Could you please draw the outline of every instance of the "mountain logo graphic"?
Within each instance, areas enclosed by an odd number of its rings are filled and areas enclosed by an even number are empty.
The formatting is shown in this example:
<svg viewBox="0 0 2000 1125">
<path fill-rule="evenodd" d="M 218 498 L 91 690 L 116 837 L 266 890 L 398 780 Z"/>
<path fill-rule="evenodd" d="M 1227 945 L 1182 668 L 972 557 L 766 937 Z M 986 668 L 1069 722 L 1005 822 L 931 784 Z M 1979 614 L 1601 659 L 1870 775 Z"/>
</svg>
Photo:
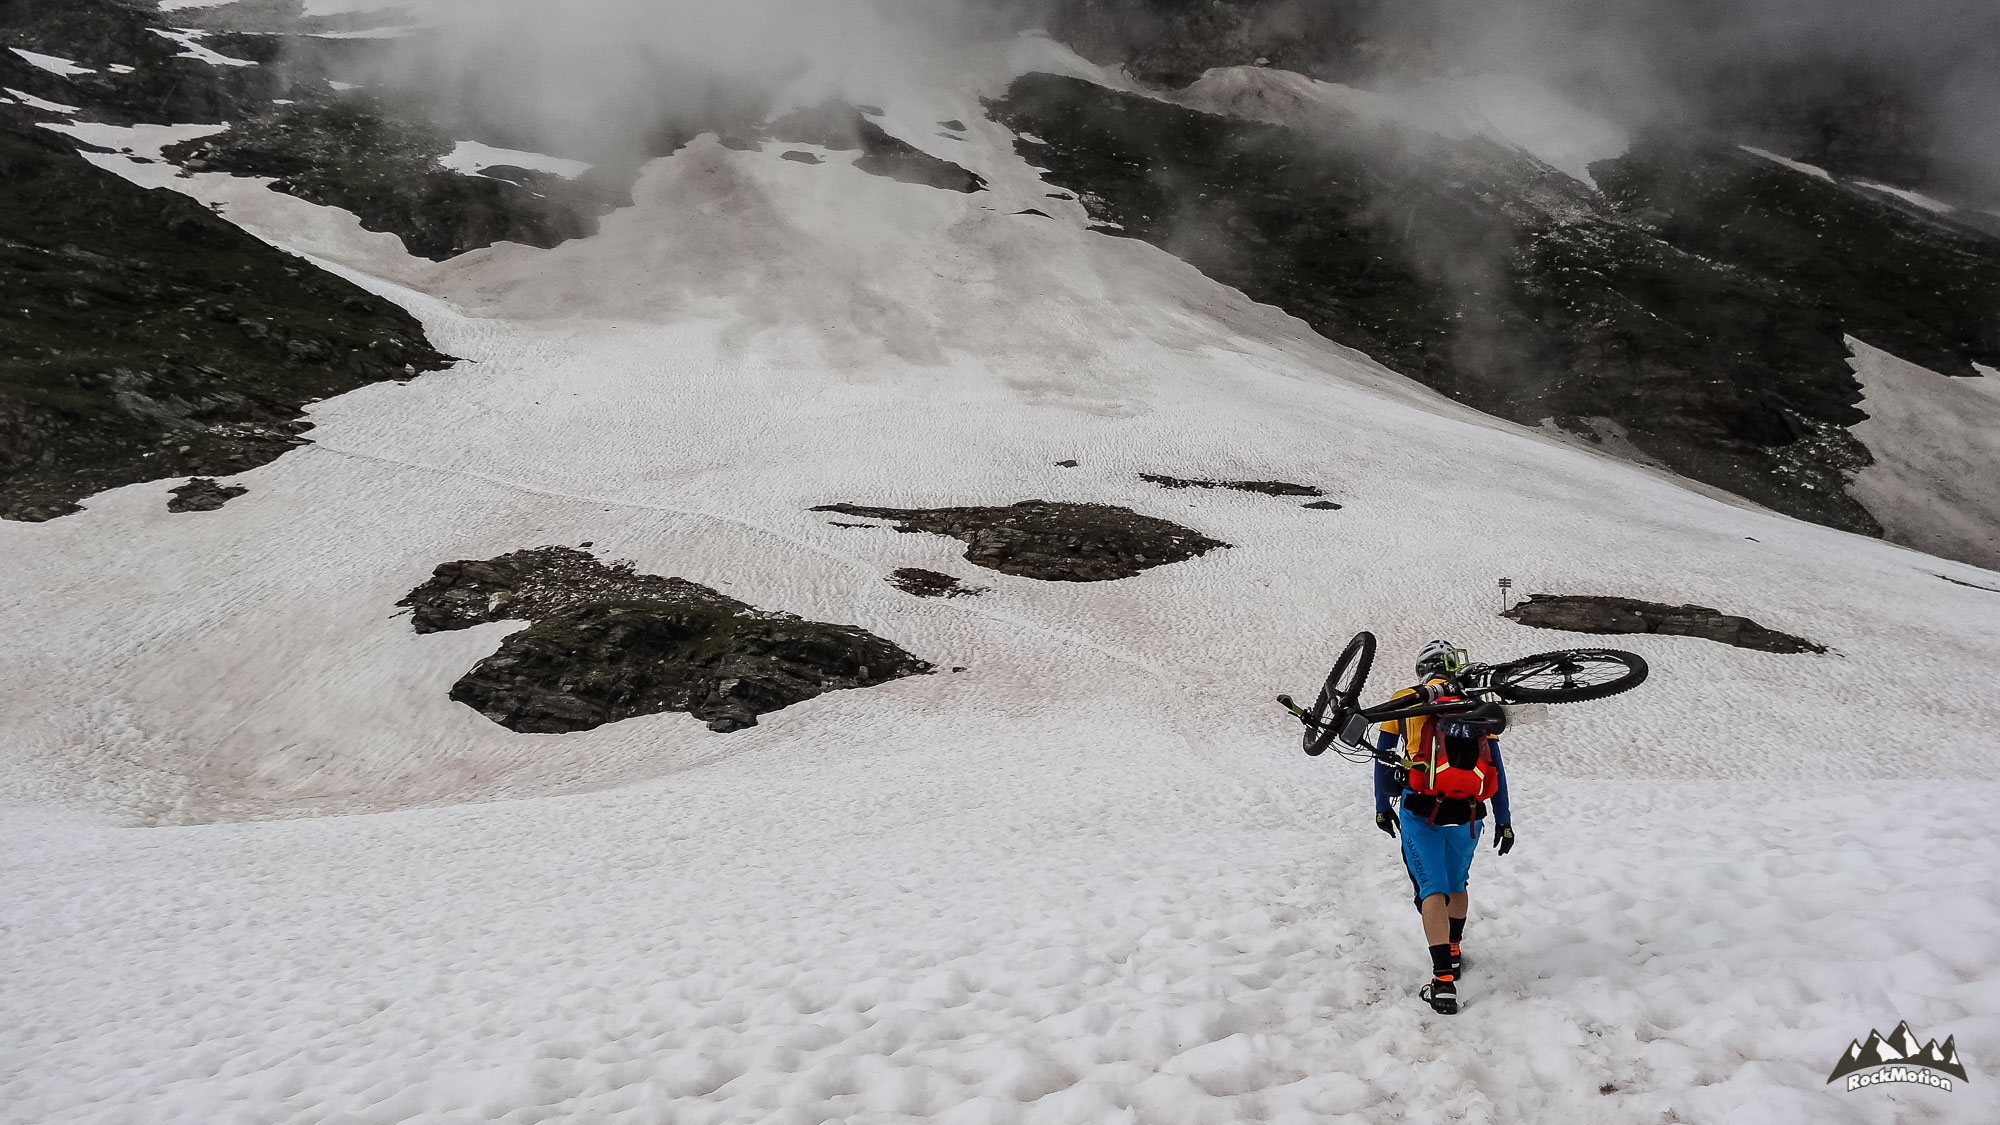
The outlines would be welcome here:
<svg viewBox="0 0 2000 1125">
<path fill-rule="evenodd" d="M 1918 1082 L 1950 1090 L 1952 1085 L 1946 1075 L 1966 1082 L 1967 1074 L 1956 1053 L 1955 1037 L 1948 1036 L 1941 1047 L 1935 1038 L 1919 1046 L 1916 1037 L 1906 1021 L 1901 1021 L 1887 1037 L 1872 1028 L 1866 1040 L 1853 1040 L 1829 1076 L 1828 1084 L 1847 1076 L 1849 1091 L 1881 1082 Z M 1870 1074 L 1859 1073 L 1872 1068 L 1885 1068 Z"/>
</svg>

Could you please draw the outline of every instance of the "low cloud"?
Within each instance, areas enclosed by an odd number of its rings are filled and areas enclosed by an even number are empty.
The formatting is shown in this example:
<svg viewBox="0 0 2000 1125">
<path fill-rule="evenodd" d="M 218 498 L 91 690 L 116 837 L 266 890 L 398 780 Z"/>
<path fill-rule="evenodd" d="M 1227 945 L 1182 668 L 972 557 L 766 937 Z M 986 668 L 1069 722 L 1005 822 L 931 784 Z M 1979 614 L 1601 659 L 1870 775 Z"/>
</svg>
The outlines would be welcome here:
<svg viewBox="0 0 2000 1125">
<path fill-rule="evenodd" d="M 429 115 L 497 137 L 594 160 L 628 154 L 643 157 L 660 134 L 714 127 L 759 115 L 773 98 L 788 94 L 805 99 L 841 95 L 856 75 L 888 67 L 946 40 L 990 28 L 995 11 L 968 0 L 590 0 L 433 0 L 421 10 L 428 32 L 400 40 L 375 64 L 371 80 L 392 95 L 420 102 Z"/>
</svg>

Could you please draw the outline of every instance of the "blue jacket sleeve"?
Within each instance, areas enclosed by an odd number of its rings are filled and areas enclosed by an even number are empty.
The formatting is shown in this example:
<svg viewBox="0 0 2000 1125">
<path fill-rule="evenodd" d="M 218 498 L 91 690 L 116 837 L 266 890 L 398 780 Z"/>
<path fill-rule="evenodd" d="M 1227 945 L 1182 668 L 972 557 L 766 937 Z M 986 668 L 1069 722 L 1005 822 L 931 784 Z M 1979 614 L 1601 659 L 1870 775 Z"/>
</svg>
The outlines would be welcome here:
<svg viewBox="0 0 2000 1125">
<path fill-rule="evenodd" d="M 1398 740 L 1396 736 L 1383 732 L 1378 732 L 1377 747 L 1378 752 L 1374 766 L 1374 786 L 1376 809 L 1378 813 L 1391 811 L 1393 797 L 1398 795 L 1393 780 L 1393 767 L 1390 761 L 1386 761 L 1382 752 L 1394 750 Z"/>
<path fill-rule="evenodd" d="M 1496 739 L 1493 744 L 1491 755 L 1498 779 L 1497 790 L 1491 803 L 1495 823 L 1501 825 L 1510 825 L 1511 821 L 1507 776 Z"/>
</svg>

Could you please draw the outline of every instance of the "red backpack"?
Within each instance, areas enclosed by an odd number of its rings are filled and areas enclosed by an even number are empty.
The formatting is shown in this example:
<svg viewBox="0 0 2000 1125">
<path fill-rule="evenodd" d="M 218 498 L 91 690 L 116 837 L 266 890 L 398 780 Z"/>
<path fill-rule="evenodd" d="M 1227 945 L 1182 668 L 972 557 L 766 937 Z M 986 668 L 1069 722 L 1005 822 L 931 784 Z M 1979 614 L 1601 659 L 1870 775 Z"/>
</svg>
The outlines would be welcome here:
<svg viewBox="0 0 2000 1125">
<path fill-rule="evenodd" d="M 1412 792 L 1447 799 L 1486 801 L 1493 797 L 1498 788 L 1498 771 L 1492 760 L 1493 735 L 1487 726 L 1446 716 L 1430 716 L 1423 726 L 1406 762 L 1408 787 Z M 1443 697 L 1440 702 L 1448 701 L 1453 697 Z"/>
</svg>

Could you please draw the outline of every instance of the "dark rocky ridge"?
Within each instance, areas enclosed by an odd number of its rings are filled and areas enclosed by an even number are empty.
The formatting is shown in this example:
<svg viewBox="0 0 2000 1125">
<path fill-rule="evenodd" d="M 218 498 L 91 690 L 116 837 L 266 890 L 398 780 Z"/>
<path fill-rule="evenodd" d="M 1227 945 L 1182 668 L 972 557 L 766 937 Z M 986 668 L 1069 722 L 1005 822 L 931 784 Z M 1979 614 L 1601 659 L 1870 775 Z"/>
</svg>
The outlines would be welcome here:
<svg viewBox="0 0 2000 1125">
<path fill-rule="evenodd" d="M 411 108 L 363 92 L 297 91 L 290 105 L 272 105 L 221 134 L 171 147 L 163 155 L 189 170 L 273 177 L 272 189 L 354 213 L 366 229 L 397 234 L 411 253 L 439 261 L 504 240 L 546 249 L 596 232 L 602 215 L 629 204 L 639 169 L 629 156 L 593 167 L 575 179 L 520 169 L 487 169 L 483 175 L 462 174 L 439 165 L 455 141 L 442 125 L 420 121 Z M 956 164 L 931 156 L 888 134 L 851 107 L 833 103 L 760 125 L 748 102 L 719 104 L 715 119 L 670 119 L 645 138 L 644 157 L 670 156 L 703 132 L 715 131 L 730 148 L 756 149 L 765 138 L 862 152 L 853 166 L 870 174 L 960 192 L 983 190 L 984 180 Z M 473 117 L 457 123 L 462 131 L 494 139 L 500 131 Z M 812 153 L 790 152 L 783 159 L 818 164 Z M 488 142 L 534 143 L 503 136 Z"/>
<path fill-rule="evenodd" d="M 1655 634 L 1697 637 L 1744 648 L 1776 653 L 1824 653 L 1826 648 L 1808 640 L 1764 627 L 1749 619 L 1698 605 L 1672 606 L 1619 597 L 1576 595 L 1532 595 L 1502 615 L 1525 626 L 1593 634 Z"/>
<path fill-rule="evenodd" d="M 178 57 L 183 47 L 155 32 L 171 26 L 151 5 L 131 0 L 0 0 L 0 47 L 18 47 L 74 61 L 94 73 L 60 77 L 26 63 L 11 52 L 0 48 L 0 85 L 17 88 L 47 100 L 85 108 L 93 118 L 111 123 L 218 123 L 317 83 L 311 76 L 282 73 L 271 68 L 215 66 L 198 59 Z M 130 73 L 113 72 L 113 65 L 133 68 Z"/>
<path fill-rule="evenodd" d="M 1686 140 L 1650 133 L 1625 157 L 1592 166 L 1593 175 L 1618 214 L 1680 251 L 1714 260 L 1787 286 L 1800 301 L 1826 309 L 1853 334 L 1900 357 L 1950 376 L 1974 376 L 1971 364 L 2000 362 L 2000 241 L 1880 195 L 1802 175 L 1747 154 L 1720 152 Z"/>
<path fill-rule="evenodd" d="M 182 195 L 141 189 L 78 158 L 79 143 L 35 126 L 52 115 L 12 103 L 0 106 L 0 518 L 42 520 L 78 510 L 77 500 L 107 488 L 161 477 L 235 474 L 268 462 L 302 441 L 304 405 L 372 383 L 403 379 L 451 362 L 428 346 L 415 319 L 393 304 L 254 238 Z M 152 5 L 120 0 L 0 0 L 0 43 L 72 60 L 94 72 L 60 78 L 0 49 L 0 82 L 110 124 L 216 122 L 255 113 L 277 98 L 318 96 L 332 90 L 311 68 L 229 67 L 178 56 L 183 47 L 155 32 L 169 25 Z"/>
<path fill-rule="evenodd" d="M 1050 4 L 1049 31 L 1089 59 L 1124 69 L 1143 82 L 1174 87 L 1192 82 L 1208 69 L 1228 66 L 1269 65 L 1330 80 L 1349 79 L 1372 72 L 1392 44 L 1381 35 L 1381 0 L 1055 0 Z"/>
<path fill-rule="evenodd" d="M 806 621 L 789 614 L 763 612 L 687 580 L 636 573 L 629 564 L 604 564 L 582 550 L 552 546 L 510 553 L 489 560 L 448 562 L 398 604 L 412 608 L 412 625 L 421 634 L 503 620 L 531 621 L 454 684 L 449 696 L 517 733 L 569 733 L 644 714 L 686 711 L 721 733 L 755 725 L 758 716 L 834 690 L 866 687 L 935 670 L 932 665 L 859 628 Z"/>
<path fill-rule="evenodd" d="M 1774 43 L 1741 0 L 1678 0 L 1672 3 L 1609 5 L 1591 21 L 1572 7 L 1567 30 L 1596 45 L 1595 66 L 1566 75 L 1560 57 L 1543 63 L 1578 102 L 1624 102 L 1628 125 L 1668 110 L 1730 142 L 1756 145 L 1842 174 L 1964 195 L 1984 206 L 2000 204 L 1993 161 L 1969 156 L 1947 123 L 1953 87 L 1902 53 L 1908 44 L 1875 44 L 1851 34 L 1806 39 L 1791 33 Z M 1478 29 L 1466 23 L 1487 5 L 1430 0 L 1049 0 L 1046 19 L 1049 30 L 1086 56 L 1155 86 L 1183 87 L 1214 67 L 1266 65 L 1330 81 L 1364 86 L 1468 69 L 1461 52 Z M 1603 80 L 1605 49 L 1645 56 L 1608 87 Z M 1631 89 L 1647 89 L 1652 96 L 1629 105 Z M 1643 27 L 1620 18 L 1643 11 Z M 1947 52 L 1964 64 L 1977 52 Z M 1487 68 L 1521 61 L 1485 58 Z M 1984 51 L 1989 73 L 1994 66 L 1990 43 Z M 1546 17 L 1563 11 L 1552 4 L 1539 12 Z"/>
<path fill-rule="evenodd" d="M 572 139 L 539 137 L 519 123 L 505 75 L 473 68 L 468 87 L 451 95 L 390 84 L 381 91 L 336 92 L 329 79 L 368 80 L 399 74 L 397 40 L 329 39 L 307 33 L 335 25 L 393 23 L 376 13 L 307 18 L 295 0 L 263 0 L 165 16 L 136 0 L 81 0 L 62 5 L 0 0 L 0 42 L 73 59 L 99 73 L 61 79 L 0 50 L 0 83 L 58 103 L 79 106 L 87 118 L 115 124 L 232 122 L 227 133 L 171 147 L 166 157 L 188 169 L 273 178 L 272 189 L 354 213 L 366 229 L 396 234 L 413 254 L 439 261 L 504 240 L 545 248 L 595 233 L 602 214 L 631 204 L 630 191 L 644 160 L 671 155 L 703 132 L 716 132 L 731 148 L 755 148 L 768 136 L 863 152 L 854 166 L 872 174 L 964 193 L 985 187 L 980 176 L 889 135 L 853 108 L 833 103 L 766 124 L 766 96 L 722 75 L 662 75 L 658 106 L 621 106 L 618 126 L 628 135 L 605 151 L 560 151 Z M 458 138 L 572 157 L 593 165 L 575 179 L 518 169 L 464 175 L 438 164 Z M 156 33 L 173 26 L 209 26 L 203 45 L 260 65 L 219 66 L 176 56 L 182 47 Z M 137 68 L 124 76 L 109 72 L 112 62 Z"/>
<path fill-rule="evenodd" d="M 209 7 L 183 9 L 172 12 L 172 19 L 180 26 L 221 32 L 260 33 L 326 34 L 370 30 L 416 24 L 418 19 L 407 10 L 393 7 L 308 15 L 302 0 L 231 0 Z"/>
<path fill-rule="evenodd" d="M 1008 574 L 1051 581 L 1103 581 L 1135 576 L 1146 569 L 1186 560 L 1228 545 L 1173 523 L 1114 506 L 1029 500 L 1006 507 L 962 507 L 935 509 L 901 509 L 841 504 L 818 506 L 811 510 L 897 521 L 897 532 L 940 534 L 968 543 L 964 557 L 973 564 Z"/>
<path fill-rule="evenodd" d="M 1645 136 L 1626 157 L 1594 167 L 1606 197 L 1500 146 L 1377 132 L 1333 118 L 1312 134 L 1185 109 L 1060 76 L 1025 75 L 991 109 L 996 120 L 1046 143 L 1017 143 L 1053 184 L 1075 191 L 1107 232 L 1140 238 L 1473 407 L 1532 426 L 1547 417 L 1588 436 L 1608 418 L 1641 450 L 1679 472 L 1805 519 L 1876 535 L 1880 526 L 1843 491 L 1847 476 L 1870 457 L 1845 428 L 1861 420 L 1859 387 L 1846 363 L 1845 333 L 1949 371 L 1969 371 L 1968 362 L 2000 363 L 2000 242 L 1840 184 L 1827 183 L 1732 149 Z"/>
<path fill-rule="evenodd" d="M 505 239 L 545 248 L 595 231 L 601 214 L 628 203 L 638 166 L 630 160 L 594 169 L 575 180 L 522 170 L 505 177 L 461 174 L 436 162 L 462 136 L 504 147 L 534 147 L 506 124 L 475 112 L 447 113 L 441 107 L 334 89 L 329 78 L 364 80 L 396 49 L 395 40 L 329 39 L 296 33 L 320 28 L 313 19 L 285 25 L 296 5 L 286 2 L 206 9 L 195 22 L 213 27 L 267 27 L 273 32 L 218 31 L 201 40 L 204 46 L 260 64 L 241 68 L 175 57 L 182 47 L 156 33 L 177 23 L 137 0 L 78 0 L 60 5 L 0 0 L 0 44 L 28 47 L 97 68 L 98 74 L 61 78 L 25 64 L 10 52 L 0 51 L 0 82 L 82 110 L 85 118 L 113 124 L 231 122 L 228 132 L 173 147 L 168 158 L 193 170 L 273 177 L 274 189 L 355 213 L 366 229 L 397 234 L 412 253 L 438 260 Z M 648 140 L 645 155 L 668 155 L 701 130 L 670 119 Z M 132 74 L 112 74 L 112 62 L 134 67 Z M 718 111 L 738 108 L 724 98 Z"/>
<path fill-rule="evenodd" d="M 1141 473 L 1139 479 L 1169 489 L 1218 489 L 1256 493 L 1274 496 L 1291 496 L 1318 497 L 1326 494 L 1322 490 L 1314 486 L 1275 481 L 1232 481 L 1178 478 L 1159 474 Z"/>
<path fill-rule="evenodd" d="M 1936 182 L 1939 163 L 1929 144 L 1931 123 L 1917 97 L 1889 71 L 1859 58 L 1783 59 L 1758 65 L 1730 64 L 1700 80 L 1701 100 L 1717 127 L 1732 138 L 1843 175 L 1867 177 L 1898 185 L 1929 186 Z"/>
<path fill-rule="evenodd" d="M 218 510 L 231 499 L 246 494 L 249 489 L 240 485 L 222 485 L 210 478 L 193 478 L 184 484 L 173 489 L 167 507 L 170 513 L 202 512 Z"/>
<path fill-rule="evenodd" d="M 404 379 L 452 362 L 428 346 L 418 323 L 401 308 L 257 239 L 175 192 L 145 190 L 85 162 L 59 135 L 0 116 L 0 518 L 41 521 L 78 510 L 77 500 L 107 488 L 161 477 L 232 475 L 268 462 L 302 441 L 304 405 L 376 382 Z"/>
<path fill-rule="evenodd" d="M 574 180 L 519 170 L 510 178 L 458 173 L 438 164 L 455 142 L 434 128 L 399 119 L 386 104 L 359 92 L 335 96 L 309 96 L 238 122 L 228 132 L 171 147 L 163 155 L 190 171 L 275 177 L 270 189 L 354 213 L 366 229 L 397 234 L 411 253 L 439 261 L 504 240 L 545 248 L 595 233 L 600 215 L 630 203 L 631 174 L 593 170 Z"/>
</svg>

